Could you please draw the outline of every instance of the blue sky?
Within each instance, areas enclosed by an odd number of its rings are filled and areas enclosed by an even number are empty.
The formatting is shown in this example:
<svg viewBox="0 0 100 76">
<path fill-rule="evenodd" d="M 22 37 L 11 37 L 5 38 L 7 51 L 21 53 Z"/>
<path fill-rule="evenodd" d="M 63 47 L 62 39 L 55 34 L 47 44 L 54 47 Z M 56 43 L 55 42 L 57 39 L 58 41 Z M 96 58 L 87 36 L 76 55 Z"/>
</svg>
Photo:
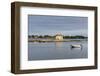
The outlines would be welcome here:
<svg viewBox="0 0 100 76">
<path fill-rule="evenodd" d="M 51 16 L 47 15 L 49 16 L 45 15 L 46 16 L 40 15 L 29 15 L 28 18 L 28 34 L 30 35 L 34 34 L 32 35 L 56 35 L 54 34 L 60 33 L 64 35 L 80 35 L 87 36 L 88 30 L 88 18 L 86 17 L 82 17 L 68 16 Z"/>
</svg>

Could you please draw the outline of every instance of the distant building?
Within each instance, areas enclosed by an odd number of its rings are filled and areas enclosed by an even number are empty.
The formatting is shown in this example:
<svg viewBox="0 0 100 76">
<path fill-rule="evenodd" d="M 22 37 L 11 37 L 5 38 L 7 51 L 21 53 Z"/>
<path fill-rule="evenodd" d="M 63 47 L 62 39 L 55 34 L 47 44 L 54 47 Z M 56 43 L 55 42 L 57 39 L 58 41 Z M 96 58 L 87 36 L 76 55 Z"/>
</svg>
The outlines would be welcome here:
<svg viewBox="0 0 100 76">
<path fill-rule="evenodd" d="M 58 41 L 62 41 L 63 39 L 63 35 L 61 34 L 56 34 L 55 39 Z"/>
</svg>

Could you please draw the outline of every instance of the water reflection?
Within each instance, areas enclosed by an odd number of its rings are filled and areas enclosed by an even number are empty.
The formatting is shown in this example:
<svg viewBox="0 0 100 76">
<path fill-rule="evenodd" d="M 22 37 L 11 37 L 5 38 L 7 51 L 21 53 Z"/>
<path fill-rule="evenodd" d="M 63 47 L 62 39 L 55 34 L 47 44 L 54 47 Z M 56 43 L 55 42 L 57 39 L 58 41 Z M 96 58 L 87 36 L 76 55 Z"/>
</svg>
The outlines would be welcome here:
<svg viewBox="0 0 100 76">
<path fill-rule="evenodd" d="M 43 43 L 45 42 L 41 43 L 35 43 L 31 42 L 29 43 L 28 44 L 28 60 L 44 60 L 59 59 L 73 59 L 84 58 L 88 58 L 88 51 L 87 42 L 53 42 Z M 82 44 L 82 47 L 80 48 L 71 48 L 72 43 L 73 45 L 76 44 L 77 45 Z"/>
<path fill-rule="evenodd" d="M 59 49 L 59 48 L 63 48 L 63 46 L 66 46 L 68 48 L 69 46 L 70 50 L 82 50 L 83 46 L 82 44 L 76 44 L 78 45 L 82 45 L 79 47 L 72 47 L 72 45 L 68 44 L 70 45 L 64 45 L 64 42 L 55 42 L 55 47 Z"/>
<path fill-rule="evenodd" d="M 63 46 L 63 42 L 55 42 L 56 49 L 57 48 L 61 48 Z"/>
</svg>

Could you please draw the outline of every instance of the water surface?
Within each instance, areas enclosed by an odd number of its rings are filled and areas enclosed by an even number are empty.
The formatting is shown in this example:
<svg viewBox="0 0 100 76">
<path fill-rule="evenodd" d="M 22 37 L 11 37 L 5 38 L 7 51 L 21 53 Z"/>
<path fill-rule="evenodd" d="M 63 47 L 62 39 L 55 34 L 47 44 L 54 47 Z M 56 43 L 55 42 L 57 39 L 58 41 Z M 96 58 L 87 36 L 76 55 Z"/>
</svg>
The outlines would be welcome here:
<svg viewBox="0 0 100 76">
<path fill-rule="evenodd" d="M 88 56 L 87 41 L 74 41 L 70 42 L 47 42 L 43 43 L 35 42 L 28 42 L 28 58 L 29 62 L 31 60 L 48 60 L 63 59 L 72 59 L 87 58 Z M 82 44 L 82 48 L 71 48 L 71 44 L 72 46 L 74 44 Z"/>
</svg>

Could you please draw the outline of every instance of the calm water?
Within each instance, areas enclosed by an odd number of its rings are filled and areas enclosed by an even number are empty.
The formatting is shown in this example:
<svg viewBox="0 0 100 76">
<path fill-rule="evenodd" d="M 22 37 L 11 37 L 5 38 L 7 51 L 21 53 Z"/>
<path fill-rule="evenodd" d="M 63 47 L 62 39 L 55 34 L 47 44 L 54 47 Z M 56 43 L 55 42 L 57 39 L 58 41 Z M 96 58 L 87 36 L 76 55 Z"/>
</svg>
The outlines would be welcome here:
<svg viewBox="0 0 100 76">
<path fill-rule="evenodd" d="M 87 42 L 88 41 L 82 41 L 78 42 L 75 41 L 71 42 L 49 42 L 43 43 L 33 42 L 29 42 L 28 45 L 28 60 L 46 60 L 61 59 L 72 59 L 87 58 L 88 57 Z M 71 48 L 70 44 L 71 46 L 73 44 L 82 44 L 82 48 Z"/>
</svg>

